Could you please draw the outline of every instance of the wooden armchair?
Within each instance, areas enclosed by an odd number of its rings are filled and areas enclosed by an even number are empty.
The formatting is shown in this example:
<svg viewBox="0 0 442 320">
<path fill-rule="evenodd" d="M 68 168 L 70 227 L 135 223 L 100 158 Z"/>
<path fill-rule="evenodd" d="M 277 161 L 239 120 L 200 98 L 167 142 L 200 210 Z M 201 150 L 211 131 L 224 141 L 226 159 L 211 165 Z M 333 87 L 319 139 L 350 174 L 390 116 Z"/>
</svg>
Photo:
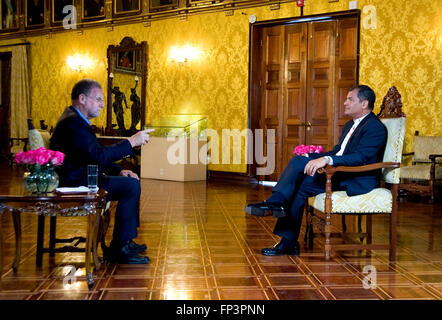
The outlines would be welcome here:
<svg viewBox="0 0 442 320">
<path fill-rule="evenodd" d="M 419 192 L 426 195 L 430 195 L 430 203 L 434 203 L 435 189 L 435 184 L 442 179 L 442 136 L 419 136 L 419 131 L 416 130 L 413 143 L 413 152 L 404 154 L 403 157 L 412 156 L 412 165 L 401 167 L 400 179 L 402 179 L 398 189 L 413 192 Z"/>
<path fill-rule="evenodd" d="M 401 97 L 396 88 L 392 87 L 388 92 L 381 107 L 381 112 L 377 115 L 388 129 L 388 138 L 382 162 L 368 165 L 351 167 L 343 166 L 336 167 L 326 166 L 323 171 L 326 175 L 326 192 L 313 197 L 309 198 L 307 209 L 307 221 L 306 238 L 312 248 L 314 234 L 313 227 L 318 226 L 325 235 L 325 257 L 328 261 L 332 251 L 365 250 L 389 250 L 389 260 L 395 260 L 396 248 L 397 199 L 399 179 L 399 170 L 402 153 L 406 120 L 405 116 L 401 111 Z M 332 191 L 332 176 L 337 172 L 358 172 L 369 171 L 382 168 L 381 187 L 373 189 L 371 192 L 361 195 L 348 197 L 345 191 Z M 356 236 L 356 243 L 332 244 L 331 237 L 337 235 L 333 232 L 332 215 L 348 215 L 356 215 L 360 220 L 362 215 L 366 215 L 366 233 L 359 232 L 352 234 L 344 232 L 337 234 L 349 241 Z M 372 244 L 372 214 L 390 214 L 390 235 L 388 244 Z M 315 214 L 315 210 L 323 213 L 322 216 Z M 362 243 L 365 238 L 367 243 Z"/>
</svg>

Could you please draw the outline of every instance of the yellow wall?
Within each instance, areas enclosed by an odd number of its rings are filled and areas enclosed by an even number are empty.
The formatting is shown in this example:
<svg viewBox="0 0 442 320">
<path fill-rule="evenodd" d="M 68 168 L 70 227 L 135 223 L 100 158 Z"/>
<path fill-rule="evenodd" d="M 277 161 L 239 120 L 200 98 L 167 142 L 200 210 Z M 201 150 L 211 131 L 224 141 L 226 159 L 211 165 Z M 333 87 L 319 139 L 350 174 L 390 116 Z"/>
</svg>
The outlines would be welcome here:
<svg viewBox="0 0 442 320">
<path fill-rule="evenodd" d="M 110 33 L 103 29 L 88 29 L 82 34 L 72 31 L 56 34 L 50 39 L 43 37 L 27 38 L 31 43 L 32 87 L 32 117 L 37 120 L 44 118 L 49 125 L 54 125 L 63 109 L 70 104 L 70 91 L 73 84 L 82 77 L 90 77 L 100 81 L 106 89 L 107 64 L 106 51 L 108 45 L 119 43 L 124 36 L 131 36 L 138 42 L 145 40 L 148 44 L 147 122 L 164 115 L 179 113 L 207 114 L 209 127 L 218 130 L 220 137 L 222 128 L 243 130 L 247 125 L 249 30 L 248 15 L 255 14 L 259 21 L 280 18 L 299 16 L 300 12 L 295 2 L 281 5 L 281 9 L 272 11 L 266 6 L 235 11 L 234 16 L 226 16 L 223 12 L 192 16 L 186 21 L 181 21 L 177 18 L 153 22 L 149 28 L 139 24 L 115 27 Z M 442 78 L 441 44 L 442 38 L 440 13 L 441 9 L 440 1 L 428 0 L 415 1 L 397 0 L 359 0 L 359 8 L 370 5 L 376 7 L 377 19 L 376 29 L 364 29 L 361 25 L 360 83 L 371 85 L 377 94 L 376 112 L 389 87 L 395 85 L 401 94 L 407 119 L 406 150 L 410 152 L 414 130 L 418 130 L 425 135 L 442 135 L 440 110 Z M 199 48 L 203 52 L 202 59 L 187 66 L 179 66 L 169 61 L 168 56 L 171 46 L 189 44 Z M 326 0 L 306 1 L 305 15 L 348 10 L 348 0 L 330 3 Z M 66 57 L 74 53 L 87 54 L 93 61 L 93 69 L 83 73 L 75 73 L 67 69 Z M 211 170 L 246 172 L 246 164 L 226 165 L 209 165 Z M 105 116 L 103 113 L 94 123 L 100 126 L 105 126 Z M 362 12 L 362 21 L 367 16 Z M 129 116 L 125 123 L 130 124 Z M 126 95 L 129 100 L 130 91 Z"/>
</svg>

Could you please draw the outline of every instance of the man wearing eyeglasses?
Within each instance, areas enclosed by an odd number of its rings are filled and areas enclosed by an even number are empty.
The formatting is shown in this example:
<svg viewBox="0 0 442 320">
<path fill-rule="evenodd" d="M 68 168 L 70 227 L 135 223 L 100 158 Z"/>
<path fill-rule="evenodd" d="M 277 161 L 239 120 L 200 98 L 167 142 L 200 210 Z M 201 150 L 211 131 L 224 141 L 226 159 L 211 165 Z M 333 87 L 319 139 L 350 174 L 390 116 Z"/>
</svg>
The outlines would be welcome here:
<svg viewBox="0 0 442 320">
<path fill-rule="evenodd" d="M 133 241 L 137 236 L 137 228 L 139 224 L 139 204 L 141 188 L 138 175 L 130 170 L 124 170 L 114 162 L 123 158 L 133 155 L 133 148 L 149 142 L 149 130 L 140 131 L 127 139 L 109 146 L 101 146 L 98 141 L 92 128 L 90 120 L 99 116 L 101 111 L 104 107 L 103 90 L 97 81 L 89 79 L 83 79 L 74 85 L 71 95 L 72 105 L 66 108 L 58 121 L 50 140 L 51 149 L 61 151 L 66 155 L 63 165 L 57 170 L 60 176 L 60 185 L 73 187 L 87 185 L 87 166 L 91 164 L 98 165 L 99 174 L 98 185 L 108 192 L 108 201 L 119 201 L 116 209 L 113 236 L 109 249 L 105 253 L 105 258 L 111 262 L 134 264 L 145 264 L 149 262 L 148 256 L 140 255 L 148 248 L 143 244 L 139 245 Z"/>
</svg>

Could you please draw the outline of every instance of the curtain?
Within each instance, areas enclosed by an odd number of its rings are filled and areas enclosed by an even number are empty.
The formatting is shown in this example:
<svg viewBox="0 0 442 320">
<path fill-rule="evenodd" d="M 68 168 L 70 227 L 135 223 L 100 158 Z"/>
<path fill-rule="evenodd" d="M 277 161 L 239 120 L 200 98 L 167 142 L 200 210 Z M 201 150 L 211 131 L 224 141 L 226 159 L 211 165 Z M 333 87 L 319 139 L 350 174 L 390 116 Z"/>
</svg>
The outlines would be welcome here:
<svg viewBox="0 0 442 320">
<path fill-rule="evenodd" d="M 10 125 L 10 138 L 25 138 L 28 136 L 27 119 L 31 114 L 31 99 L 28 60 L 28 45 L 23 45 L 21 46 L 15 46 L 12 48 L 11 69 L 11 84 Z M 14 148 L 15 149 L 19 149 L 18 141 Z"/>
</svg>

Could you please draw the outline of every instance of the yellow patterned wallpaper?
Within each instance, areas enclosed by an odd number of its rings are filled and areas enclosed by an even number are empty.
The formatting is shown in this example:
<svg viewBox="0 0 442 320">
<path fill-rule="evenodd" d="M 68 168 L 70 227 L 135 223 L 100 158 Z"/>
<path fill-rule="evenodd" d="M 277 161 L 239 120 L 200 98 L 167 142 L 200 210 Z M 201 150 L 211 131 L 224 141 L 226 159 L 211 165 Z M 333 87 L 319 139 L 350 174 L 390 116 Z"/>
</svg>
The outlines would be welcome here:
<svg viewBox="0 0 442 320">
<path fill-rule="evenodd" d="M 91 77 L 101 82 L 105 89 L 107 72 L 106 49 L 109 44 L 118 44 L 124 36 L 131 36 L 138 42 L 145 40 L 148 44 L 147 122 L 164 115 L 180 113 L 206 114 L 208 118 L 208 127 L 217 130 L 221 137 L 221 129 L 247 129 L 249 29 L 248 16 L 254 13 L 260 21 L 301 15 L 294 2 L 281 5 L 280 10 L 270 10 L 268 6 L 237 10 L 233 16 L 227 16 L 222 12 L 190 16 L 185 22 L 175 18 L 152 22 L 150 28 L 137 24 L 114 27 L 113 31 L 108 32 L 103 28 L 85 30 L 82 35 L 72 31 L 56 34 L 50 39 L 43 37 L 27 38 L 31 43 L 32 89 L 32 118 L 45 120 L 50 125 L 54 125 L 63 109 L 70 104 L 69 97 L 72 84 L 84 77 Z M 359 0 L 359 8 L 373 6 L 376 10 L 376 29 L 367 29 L 361 26 L 360 59 L 360 82 L 372 86 L 378 97 L 376 112 L 383 97 L 391 85 L 395 85 L 402 96 L 404 111 L 407 115 L 406 150 L 411 151 L 412 137 L 416 129 L 425 135 L 442 135 L 441 122 L 441 81 L 442 63 L 441 59 L 442 25 L 440 1 L 428 0 L 415 1 L 397 0 Z M 170 61 L 168 56 L 171 46 L 193 45 L 202 51 L 201 58 L 183 67 Z M 348 0 L 331 3 L 326 0 L 306 1 L 305 15 L 348 10 Z M 93 68 L 80 73 L 71 72 L 66 65 L 66 57 L 75 53 L 87 54 L 93 63 Z M 209 169 L 223 171 L 246 172 L 246 164 L 210 164 Z M 105 115 L 103 114 L 93 122 L 99 126 L 105 126 Z M 368 20 L 368 13 L 363 11 L 360 21 Z M 124 120 L 128 127 L 130 123 L 129 112 Z M 126 96 L 129 102 L 130 90 L 126 89 Z"/>
</svg>

